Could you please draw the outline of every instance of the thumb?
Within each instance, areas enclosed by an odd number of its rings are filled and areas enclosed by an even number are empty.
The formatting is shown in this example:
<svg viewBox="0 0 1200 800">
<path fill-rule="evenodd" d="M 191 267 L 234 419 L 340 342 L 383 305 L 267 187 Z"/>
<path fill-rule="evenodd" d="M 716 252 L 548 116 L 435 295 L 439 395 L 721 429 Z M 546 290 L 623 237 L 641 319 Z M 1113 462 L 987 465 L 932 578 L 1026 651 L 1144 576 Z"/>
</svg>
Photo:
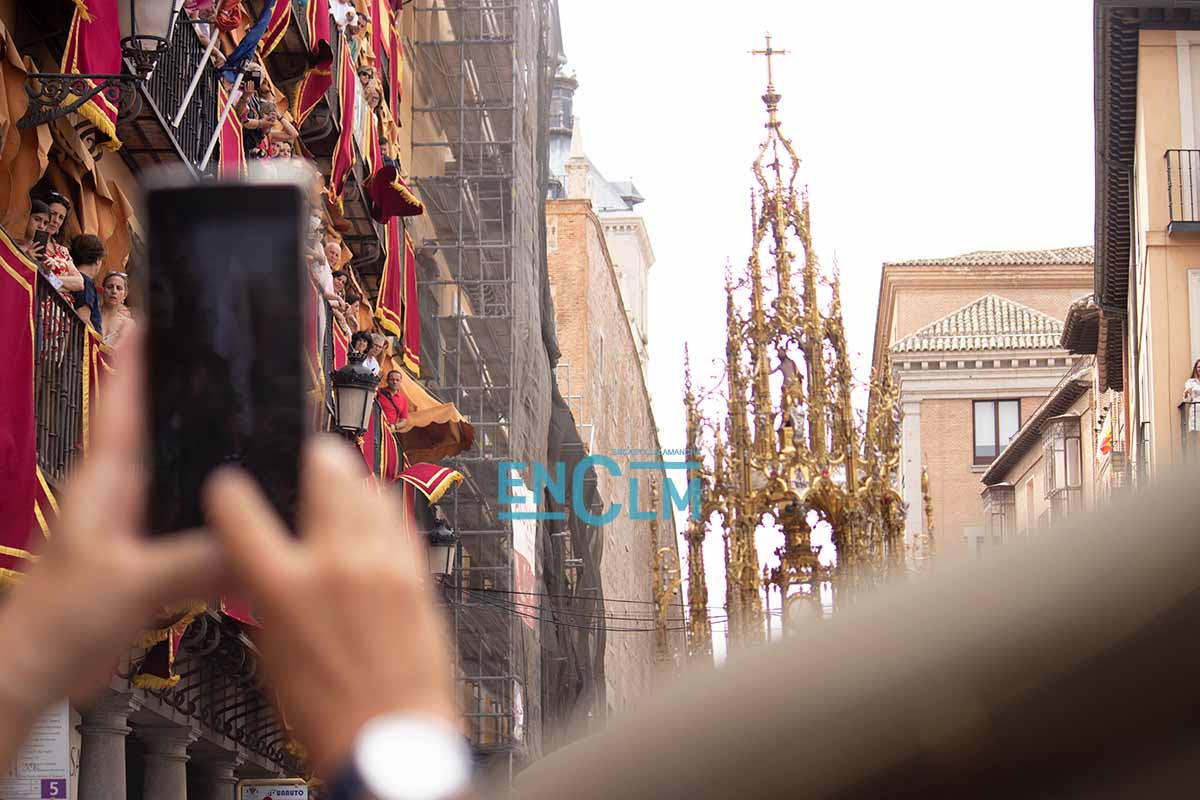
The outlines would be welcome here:
<svg viewBox="0 0 1200 800">
<path fill-rule="evenodd" d="M 203 532 L 192 532 L 149 543 L 145 547 L 145 556 L 143 560 L 143 573 L 148 599 L 154 603 L 165 603 L 192 598 L 209 596 L 218 592 L 224 573 L 224 559 L 220 545 L 210 534 Z"/>
</svg>

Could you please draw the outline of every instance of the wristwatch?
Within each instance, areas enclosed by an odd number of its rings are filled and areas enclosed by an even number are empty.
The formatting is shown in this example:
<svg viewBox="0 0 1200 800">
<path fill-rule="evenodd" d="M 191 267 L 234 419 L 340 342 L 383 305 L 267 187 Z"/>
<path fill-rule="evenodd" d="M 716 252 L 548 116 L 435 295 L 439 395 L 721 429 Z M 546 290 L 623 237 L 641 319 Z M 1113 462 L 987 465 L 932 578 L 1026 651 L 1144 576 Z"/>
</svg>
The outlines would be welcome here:
<svg viewBox="0 0 1200 800">
<path fill-rule="evenodd" d="M 397 713 L 381 715 L 369 721 L 356 736 L 350 760 L 331 785 L 331 800 L 453 800 L 464 796 L 471 779 L 471 754 L 464 737 L 443 721 L 423 716 Z"/>
</svg>

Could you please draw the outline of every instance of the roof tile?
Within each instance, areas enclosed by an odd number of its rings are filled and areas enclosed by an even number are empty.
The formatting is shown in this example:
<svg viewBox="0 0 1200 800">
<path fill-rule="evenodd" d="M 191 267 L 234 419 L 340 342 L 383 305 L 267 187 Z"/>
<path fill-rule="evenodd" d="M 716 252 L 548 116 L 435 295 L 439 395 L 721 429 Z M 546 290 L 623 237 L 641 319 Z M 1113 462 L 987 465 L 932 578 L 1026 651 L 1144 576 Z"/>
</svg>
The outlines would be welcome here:
<svg viewBox="0 0 1200 800">
<path fill-rule="evenodd" d="M 1047 250 L 1019 251 L 977 251 L 951 257 L 908 260 L 888 263 L 887 266 L 1039 266 L 1062 265 L 1092 265 L 1094 261 L 1094 249 L 1090 246 L 1082 246 Z"/>
<path fill-rule="evenodd" d="M 1003 297 L 989 294 L 894 343 L 890 349 L 895 353 L 948 352 L 975 352 L 1001 350 L 1059 349 L 1063 326 L 1059 320 Z"/>
</svg>

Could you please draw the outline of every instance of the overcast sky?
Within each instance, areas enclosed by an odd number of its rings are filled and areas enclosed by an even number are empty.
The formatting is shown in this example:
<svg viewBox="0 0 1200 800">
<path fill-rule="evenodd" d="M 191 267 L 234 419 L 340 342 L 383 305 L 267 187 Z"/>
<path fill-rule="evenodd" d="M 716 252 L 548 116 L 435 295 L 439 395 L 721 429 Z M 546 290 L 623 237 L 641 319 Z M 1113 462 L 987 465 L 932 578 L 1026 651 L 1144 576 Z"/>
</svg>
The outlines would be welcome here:
<svg viewBox="0 0 1200 800">
<path fill-rule="evenodd" d="M 743 269 L 749 250 L 751 165 L 764 132 L 765 59 L 749 55 L 770 29 L 776 47 L 792 51 L 775 62 L 784 131 L 798 151 L 812 200 L 816 247 L 826 265 L 836 257 L 843 274 L 848 331 L 860 379 L 868 372 L 881 263 L 909 258 L 947 256 L 975 250 L 1051 248 L 1091 244 L 1093 229 L 1093 142 L 1091 0 L 1010 0 L 1002 5 L 974 0 L 860 0 L 856 2 L 745 0 L 730 4 L 713 0 L 560 0 L 565 51 L 580 83 L 574 112 L 582 119 L 587 154 L 609 180 L 633 179 L 647 202 L 641 205 L 657 260 L 651 274 L 650 317 L 651 393 L 663 448 L 683 447 L 682 352 L 686 340 L 699 381 L 710 384 L 719 376 L 724 344 L 723 270 L 727 258 Z M 712 608 L 723 617 L 724 589 L 721 539 L 714 531 L 705 550 Z M 763 541 L 759 548 L 764 564 L 778 541 Z"/>
</svg>

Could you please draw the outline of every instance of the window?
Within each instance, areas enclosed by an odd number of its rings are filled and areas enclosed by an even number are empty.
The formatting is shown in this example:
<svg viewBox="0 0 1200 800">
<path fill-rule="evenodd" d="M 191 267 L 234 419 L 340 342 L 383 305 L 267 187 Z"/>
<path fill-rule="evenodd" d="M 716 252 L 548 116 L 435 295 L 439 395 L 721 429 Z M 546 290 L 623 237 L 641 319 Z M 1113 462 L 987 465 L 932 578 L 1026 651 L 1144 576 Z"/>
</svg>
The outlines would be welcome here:
<svg viewBox="0 0 1200 800">
<path fill-rule="evenodd" d="M 991 463 L 1005 448 L 1020 427 L 1020 406 L 1018 400 L 985 400 L 973 402 L 973 418 L 974 440 L 973 463 L 977 465 L 986 465 Z"/>
</svg>

